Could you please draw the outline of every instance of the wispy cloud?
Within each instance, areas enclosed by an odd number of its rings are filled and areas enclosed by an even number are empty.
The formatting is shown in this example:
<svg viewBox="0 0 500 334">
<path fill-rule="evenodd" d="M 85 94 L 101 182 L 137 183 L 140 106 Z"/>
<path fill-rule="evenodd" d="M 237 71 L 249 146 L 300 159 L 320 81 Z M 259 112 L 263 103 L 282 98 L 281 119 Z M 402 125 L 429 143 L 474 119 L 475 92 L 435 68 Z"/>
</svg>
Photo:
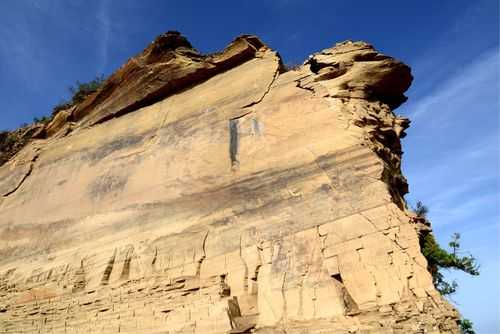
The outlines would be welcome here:
<svg viewBox="0 0 500 334">
<path fill-rule="evenodd" d="M 39 59 L 44 50 L 43 45 L 40 44 L 34 31 L 26 19 L 21 20 L 15 20 L 4 22 L 0 31 L 0 59 L 2 63 L 0 66 L 18 80 L 25 83 L 25 87 L 34 90 L 38 90 L 39 84 L 31 79 L 34 77 L 44 77 L 47 73 L 46 64 Z"/>
<path fill-rule="evenodd" d="M 441 83 L 448 77 L 450 73 L 458 69 L 462 70 L 466 64 L 484 50 L 498 44 L 498 38 L 494 31 L 498 30 L 498 23 L 494 26 L 487 26 L 488 22 L 485 18 L 494 16 L 491 12 L 495 7 L 490 0 L 479 0 L 468 3 L 464 6 L 462 12 L 454 18 L 446 29 L 435 31 L 435 38 L 421 42 L 428 44 L 426 48 L 419 49 L 414 55 L 415 58 L 411 60 L 411 65 L 415 80 L 418 84 L 418 89 L 411 89 L 411 95 L 420 97 L 434 91 L 436 84 Z M 490 29 L 489 33 L 485 33 L 485 29 Z M 498 9 L 493 11 L 497 13 Z"/>
<path fill-rule="evenodd" d="M 498 80 L 499 56 L 499 49 L 496 48 L 485 52 L 477 57 L 474 61 L 464 67 L 460 68 L 452 77 L 434 89 L 435 92 L 422 98 L 409 109 L 409 115 L 412 120 L 416 120 L 431 113 L 433 117 L 439 116 L 446 112 L 453 112 L 453 107 L 449 105 L 452 103 L 459 107 L 465 102 L 474 100 L 477 95 L 481 93 L 481 89 L 487 89 L 493 87 L 497 90 Z M 441 108 L 446 105 L 448 108 Z M 493 109 L 498 106 L 492 106 Z"/>
<path fill-rule="evenodd" d="M 108 61 L 109 45 L 110 36 L 111 32 L 111 21 L 109 11 L 110 4 L 110 0 L 102 0 L 98 9 L 97 18 L 100 25 L 99 46 L 99 60 L 98 73 L 102 74 Z"/>
<path fill-rule="evenodd" d="M 477 227 L 484 226 L 484 219 L 485 217 L 479 214 L 486 208 L 493 208 L 497 202 L 497 195 L 492 193 L 489 194 L 479 195 L 475 197 L 465 196 L 459 200 L 449 201 L 445 201 L 433 203 L 431 215 L 430 216 L 434 227 L 442 227 L 446 225 L 453 225 L 457 228 L 462 228 L 464 222 L 470 222 Z M 498 221 L 494 221 L 494 225 L 498 225 Z M 486 217 L 491 219 L 493 217 Z"/>
<path fill-rule="evenodd" d="M 41 94 L 46 88 L 48 83 L 53 77 L 53 59 L 60 55 L 54 53 L 55 41 L 59 38 L 51 35 L 51 28 L 58 27 L 60 31 L 67 32 L 73 24 L 66 11 L 68 7 L 64 2 L 30 0 L 26 2 L 19 1 L 14 7 L 5 2 L 0 3 L 0 11 L 5 15 L 0 15 L 0 57 L 1 65 L 5 66 L 5 71 L 24 88 Z"/>
<path fill-rule="evenodd" d="M 469 177 L 468 180 L 481 180 L 486 177 L 496 176 L 498 171 L 492 168 L 485 172 L 484 165 L 494 165 L 496 161 L 496 157 L 500 154 L 500 148 L 498 145 L 498 133 L 480 133 L 479 139 L 477 135 L 472 134 L 465 140 L 456 140 L 461 138 L 455 138 L 451 137 L 452 133 L 448 135 L 437 134 L 432 131 L 427 132 L 422 126 L 419 130 L 426 133 L 430 138 L 435 137 L 437 140 L 434 147 L 426 147 L 424 151 L 430 151 L 430 156 L 426 157 L 422 164 L 418 164 L 415 169 L 410 170 L 409 176 L 416 179 L 420 182 L 426 183 L 432 178 L 443 180 L 449 179 L 455 181 L 454 177 L 458 174 L 467 172 Z M 438 151 L 437 149 L 443 140 L 437 136 L 445 137 L 450 140 L 454 145 L 451 149 Z M 417 149 L 422 150 L 422 147 L 415 147 L 415 152 L 409 151 L 414 155 L 410 158 L 420 158 L 416 155 L 421 155 Z M 412 145 L 417 146 L 418 141 Z"/>
<path fill-rule="evenodd" d="M 467 63 L 454 63 L 456 70 L 435 84 L 427 95 L 422 96 L 408 106 L 407 113 L 413 123 L 407 148 L 409 153 L 405 158 L 405 167 L 411 188 L 411 199 L 424 201 L 431 209 L 430 216 L 434 227 L 439 230 L 452 226 L 459 230 L 473 224 L 483 224 L 497 214 L 499 177 L 498 158 L 500 151 L 498 139 L 498 110 L 499 48 L 485 50 Z M 453 53 L 449 53 L 450 62 L 454 62 Z"/>
</svg>

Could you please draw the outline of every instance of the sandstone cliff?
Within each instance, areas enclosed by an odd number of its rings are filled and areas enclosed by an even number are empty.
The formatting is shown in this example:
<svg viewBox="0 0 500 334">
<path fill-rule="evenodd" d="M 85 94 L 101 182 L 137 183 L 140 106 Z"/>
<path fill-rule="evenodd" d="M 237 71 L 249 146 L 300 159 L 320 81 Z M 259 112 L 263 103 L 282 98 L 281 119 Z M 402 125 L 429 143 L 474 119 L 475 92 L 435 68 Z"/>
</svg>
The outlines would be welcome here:
<svg viewBox="0 0 500 334">
<path fill-rule="evenodd" d="M 254 36 L 240 36 L 220 53 L 206 56 L 198 53 L 183 36 L 172 32 L 160 36 L 140 54 L 132 58 L 106 81 L 101 89 L 80 104 L 58 113 L 25 147 L 0 168 L 0 333 L 439 333 L 458 333 L 456 312 L 434 289 L 425 259 L 420 252 L 418 233 L 425 226 L 407 210 L 403 196 L 408 188 L 400 171 L 401 151 L 400 139 L 410 122 L 391 111 L 402 103 L 412 79 L 409 67 L 362 42 L 344 42 L 310 56 L 298 69 L 286 72 L 278 54 Z"/>
</svg>

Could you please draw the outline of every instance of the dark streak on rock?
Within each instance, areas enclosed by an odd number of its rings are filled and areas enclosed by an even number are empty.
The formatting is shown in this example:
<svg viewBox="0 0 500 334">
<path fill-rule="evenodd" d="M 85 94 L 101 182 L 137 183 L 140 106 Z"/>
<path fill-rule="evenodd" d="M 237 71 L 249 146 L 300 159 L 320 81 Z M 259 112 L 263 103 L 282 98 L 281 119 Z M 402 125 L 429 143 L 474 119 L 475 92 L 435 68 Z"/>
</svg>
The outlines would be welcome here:
<svg viewBox="0 0 500 334">
<path fill-rule="evenodd" d="M 238 153 L 239 138 L 238 129 L 238 119 L 233 119 L 229 120 L 229 128 L 230 136 L 229 149 L 231 164 L 233 168 L 237 166 L 239 162 L 237 157 Z"/>
<path fill-rule="evenodd" d="M 89 160 L 94 163 L 99 161 L 109 155 L 117 151 L 124 149 L 128 149 L 132 146 L 136 145 L 142 142 L 145 136 L 139 135 L 132 135 L 130 136 L 120 137 L 99 147 L 98 148 L 88 152 L 85 156 L 85 159 Z"/>
<path fill-rule="evenodd" d="M 98 198 L 103 195 L 106 195 L 113 192 L 117 192 L 123 190 L 128 180 L 125 176 L 108 173 L 103 175 L 102 175 L 97 178 L 90 184 L 89 188 L 89 192 L 93 199 Z"/>
</svg>

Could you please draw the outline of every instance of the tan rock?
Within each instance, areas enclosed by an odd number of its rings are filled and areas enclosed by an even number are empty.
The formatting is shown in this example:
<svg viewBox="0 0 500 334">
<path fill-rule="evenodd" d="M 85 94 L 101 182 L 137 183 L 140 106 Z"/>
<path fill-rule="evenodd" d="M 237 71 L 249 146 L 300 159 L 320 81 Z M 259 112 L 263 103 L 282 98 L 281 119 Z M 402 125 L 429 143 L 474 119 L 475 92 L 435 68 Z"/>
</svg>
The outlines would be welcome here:
<svg viewBox="0 0 500 334">
<path fill-rule="evenodd" d="M 100 90 L 70 111 L 61 111 L 45 129 L 48 139 L 32 141 L 0 168 L 0 333 L 166 333 L 458 333 L 456 311 L 436 293 L 418 244 L 418 231 L 422 228 L 405 208 L 406 182 L 400 171 L 401 155 L 400 140 L 409 121 L 395 116 L 391 110 L 406 100 L 403 94 L 412 81 L 409 67 L 362 42 L 345 42 L 311 56 L 298 70 L 284 72 L 279 56 L 254 36 L 240 36 L 220 54 L 200 56 L 184 37 L 167 32 L 112 75 Z"/>
</svg>

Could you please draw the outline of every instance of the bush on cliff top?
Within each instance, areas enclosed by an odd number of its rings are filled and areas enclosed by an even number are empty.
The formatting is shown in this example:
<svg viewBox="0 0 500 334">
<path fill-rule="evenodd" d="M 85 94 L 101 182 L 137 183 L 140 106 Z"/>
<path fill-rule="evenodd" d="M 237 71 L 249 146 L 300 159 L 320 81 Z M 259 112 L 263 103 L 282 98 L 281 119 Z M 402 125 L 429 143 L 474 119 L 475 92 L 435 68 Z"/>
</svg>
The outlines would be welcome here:
<svg viewBox="0 0 500 334">
<path fill-rule="evenodd" d="M 53 107 L 52 116 L 34 117 L 33 120 L 33 124 L 46 124 L 50 122 L 56 114 L 62 110 L 67 109 L 75 105 L 84 101 L 86 97 L 95 92 L 100 88 L 105 80 L 104 76 L 101 75 L 88 82 L 83 82 L 77 81 L 75 85 L 68 88 L 71 94 L 71 99 L 67 101 L 64 101 Z M 0 166 L 4 164 L 18 152 L 32 139 L 30 133 L 22 130 L 29 130 L 30 124 L 22 124 L 19 129 L 11 131 L 0 131 Z"/>
<path fill-rule="evenodd" d="M 0 167 L 5 163 L 21 149 L 25 146 L 28 141 L 26 137 L 22 135 L 22 131 L 11 131 L 13 132 L 5 131 L 0 131 Z"/>
<path fill-rule="evenodd" d="M 52 116 L 54 116 L 60 111 L 68 108 L 80 103 L 84 101 L 86 97 L 95 92 L 99 89 L 105 80 L 104 76 L 100 75 L 95 77 L 94 79 L 88 82 L 83 82 L 77 81 L 75 85 L 68 88 L 71 94 L 71 99 L 60 103 L 53 108 Z"/>
</svg>

